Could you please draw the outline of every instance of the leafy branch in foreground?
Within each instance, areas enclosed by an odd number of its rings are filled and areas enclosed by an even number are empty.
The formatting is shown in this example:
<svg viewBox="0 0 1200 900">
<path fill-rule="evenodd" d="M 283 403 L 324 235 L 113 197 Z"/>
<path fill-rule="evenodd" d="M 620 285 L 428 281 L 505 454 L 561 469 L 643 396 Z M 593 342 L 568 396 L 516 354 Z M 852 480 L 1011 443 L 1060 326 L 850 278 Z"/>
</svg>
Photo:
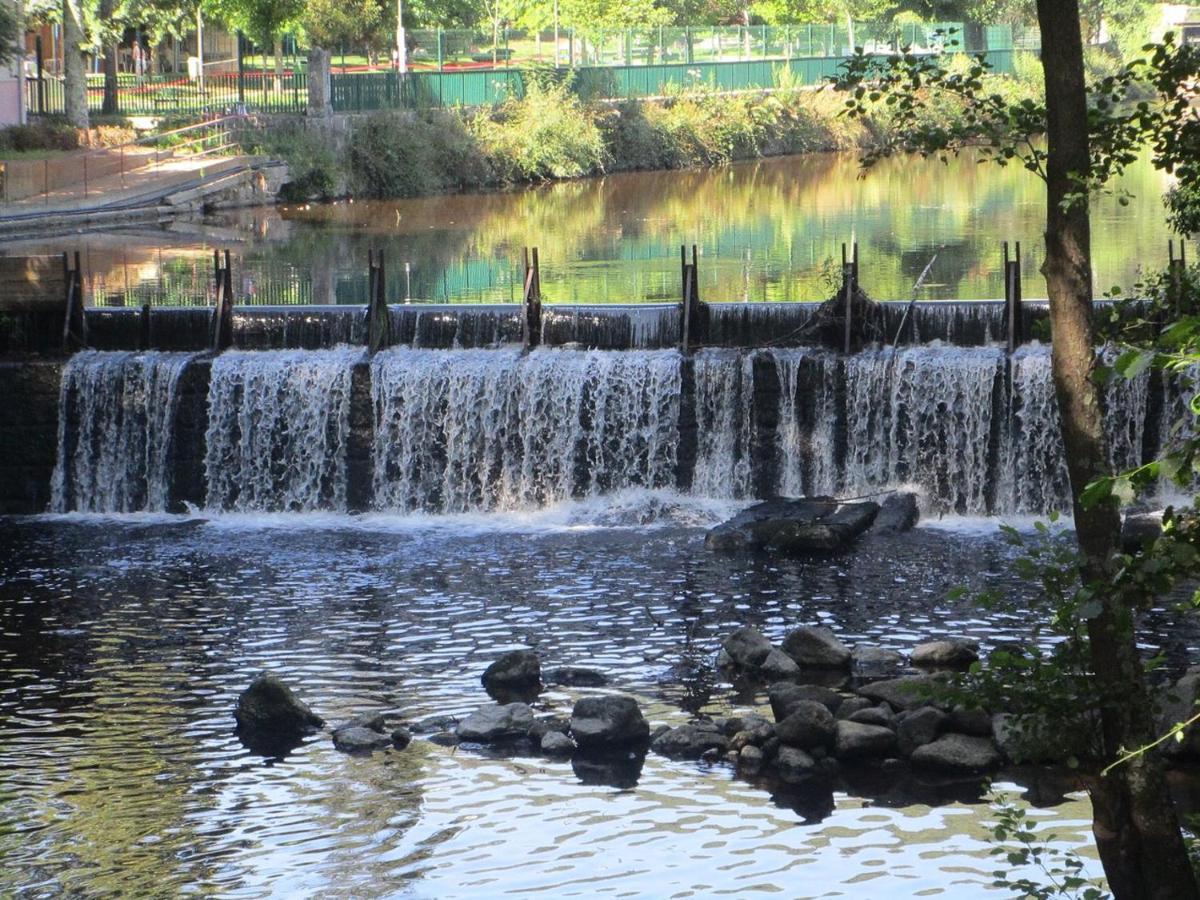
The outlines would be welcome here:
<svg viewBox="0 0 1200 900">
<path fill-rule="evenodd" d="M 1084 874 L 1085 864 L 1078 854 L 1052 846 L 1059 836 L 1053 833 L 1039 833 L 1025 810 L 1015 805 L 1006 795 L 994 790 L 990 801 L 997 820 L 990 829 L 996 845 L 989 852 L 994 856 L 1002 856 L 1010 867 L 1036 866 L 1047 881 L 1040 882 L 1025 878 L 1011 879 L 1009 869 L 993 870 L 993 886 L 1013 891 L 1017 897 L 1047 900 L 1054 898 L 1073 898 L 1077 900 L 1104 900 L 1110 896 Z"/>
</svg>

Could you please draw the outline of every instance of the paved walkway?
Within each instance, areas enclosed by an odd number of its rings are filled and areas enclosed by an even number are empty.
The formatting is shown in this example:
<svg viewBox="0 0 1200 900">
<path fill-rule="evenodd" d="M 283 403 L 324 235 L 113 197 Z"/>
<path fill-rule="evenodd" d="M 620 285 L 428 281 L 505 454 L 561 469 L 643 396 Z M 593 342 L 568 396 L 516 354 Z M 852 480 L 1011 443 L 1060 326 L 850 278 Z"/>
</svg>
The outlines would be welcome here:
<svg viewBox="0 0 1200 900">
<path fill-rule="evenodd" d="M 23 221 L 50 216 L 58 217 L 156 205 L 162 198 L 191 187 L 198 187 L 234 172 L 249 168 L 254 158 L 244 156 L 226 157 L 204 157 L 192 156 L 168 159 L 126 172 L 88 180 L 86 192 L 82 181 L 47 194 L 0 204 L 0 222 Z"/>
</svg>

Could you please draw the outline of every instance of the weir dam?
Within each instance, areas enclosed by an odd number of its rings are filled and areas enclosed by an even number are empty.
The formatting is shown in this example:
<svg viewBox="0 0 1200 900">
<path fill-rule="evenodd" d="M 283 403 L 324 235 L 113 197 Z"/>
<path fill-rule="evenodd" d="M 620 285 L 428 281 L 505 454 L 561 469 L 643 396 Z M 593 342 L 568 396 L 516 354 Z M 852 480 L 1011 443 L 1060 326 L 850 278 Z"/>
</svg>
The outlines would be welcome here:
<svg viewBox="0 0 1200 900">
<path fill-rule="evenodd" d="M 10 400 L 0 422 L 5 462 L 0 465 L 0 510 L 7 512 L 359 511 L 450 513 L 518 509 L 643 487 L 732 500 L 812 494 L 860 497 L 903 486 L 919 490 L 926 512 L 974 515 L 1043 513 L 1070 505 L 1046 345 L 1035 341 L 1006 352 L 1002 302 L 877 303 L 871 326 L 880 338 L 849 354 L 828 347 L 811 330 L 818 303 L 704 304 L 695 350 L 678 350 L 682 311 L 679 304 L 543 308 L 537 349 L 522 350 L 523 306 L 389 306 L 390 347 L 369 354 L 367 307 L 234 308 L 230 350 L 212 353 L 212 308 L 86 309 L 87 349 L 68 357 L 0 363 L 0 384 Z M 1114 465 L 1133 466 L 1156 455 L 1183 406 L 1182 392 L 1149 372 L 1132 381 L 1114 380 L 1105 390 Z M 1046 306 L 1028 302 L 1020 308 L 1024 332 L 1036 334 Z"/>
</svg>

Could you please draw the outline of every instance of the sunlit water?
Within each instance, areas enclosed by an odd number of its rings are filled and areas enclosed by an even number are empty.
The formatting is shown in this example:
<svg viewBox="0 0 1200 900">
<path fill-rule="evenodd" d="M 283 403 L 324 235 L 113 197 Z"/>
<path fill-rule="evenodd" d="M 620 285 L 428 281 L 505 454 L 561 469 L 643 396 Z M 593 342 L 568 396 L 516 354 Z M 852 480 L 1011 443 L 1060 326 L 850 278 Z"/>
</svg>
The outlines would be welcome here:
<svg viewBox="0 0 1200 900">
<path fill-rule="evenodd" d="M 986 646 L 1026 633 L 1028 588 L 1012 572 L 1011 551 L 989 527 L 947 520 L 831 561 L 785 562 L 717 556 L 703 550 L 703 528 L 734 507 L 664 495 L 635 494 L 523 513 L 449 516 L 228 515 L 211 518 L 61 516 L 0 522 L 0 886 L 18 894 L 297 896 L 604 896 L 994 897 L 982 786 L 951 787 L 851 770 L 833 789 L 786 793 L 738 779 L 728 767 L 668 761 L 652 754 L 621 788 L 568 761 L 491 757 L 416 740 L 408 749 L 355 758 L 335 751 L 327 734 L 315 736 L 281 762 L 254 756 L 233 735 L 232 709 L 239 691 L 263 668 L 279 672 L 333 725 L 362 712 L 385 711 L 397 719 L 466 713 L 488 702 L 478 675 L 501 651 L 528 645 L 549 665 L 576 664 L 604 670 L 617 690 L 637 696 L 651 722 L 681 723 L 694 713 L 722 714 L 764 703 L 764 696 L 737 695 L 711 667 L 722 636 L 740 624 L 756 624 L 775 639 L 801 623 L 827 623 L 847 640 L 903 649 L 929 635 L 972 635 Z M 1055 781 L 1021 776 L 1064 849 L 1089 844 L 1087 801 L 1061 798 Z M 950 585 L 999 589 L 1012 603 L 985 616 L 968 601 L 946 599 Z M 1178 661 L 1190 639 L 1152 617 L 1146 640 Z M 538 712 L 565 714 L 584 690 L 554 687 L 541 694 Z"/>
<path fill-rule="evenodd" d="M 81 250 L 97 303 L 131 288 L 130 303 L 191 300 L 212 288 L 211 249 L 232 248 L 239 303 L 365 303 L 368 250 L 383 250 L 386 264 L 389 301 L 519 302 L 522 290 L 521 249 L 532 245 L 540 249 L 543 294 L 547 302 L 586 303 L 680 300 L 679 245 L 698 244 L 700 295 L 710 301 L 812 300 L 830 297 L 838 278 L 841 243 L 859 241 L 863 286 L 877 299 L 908 299 L 926 264 L 937 257 L 919 295 L 925 299 L 977 299 L 1003 296 L 1001 241 L 1021 242 L 1025 258 L 1024 293 L 1027 298 L 1046 296 L 1040 270 L 1045 213 L 1045 185 L 1024 169 L 980 164 L 970 155 L 944 163 L 916 158 L 887 160 L 862 179 L 856 155 L 843 153 L 781 158 L 701 171 L 620 174 L 511 191 L 387 202 L 361 202 L 254 209 L 193 222 L 177 221 L 162 229 L 142 228 L 11 244 L 11 252 Z M 1169 179 L 1142 160 L 1093 205 L 1092 232 L 1097 293 L 1134 284 L 1143 270 L 1165 266 L 1168 234 L 1161 197 Z"/>
</svg>

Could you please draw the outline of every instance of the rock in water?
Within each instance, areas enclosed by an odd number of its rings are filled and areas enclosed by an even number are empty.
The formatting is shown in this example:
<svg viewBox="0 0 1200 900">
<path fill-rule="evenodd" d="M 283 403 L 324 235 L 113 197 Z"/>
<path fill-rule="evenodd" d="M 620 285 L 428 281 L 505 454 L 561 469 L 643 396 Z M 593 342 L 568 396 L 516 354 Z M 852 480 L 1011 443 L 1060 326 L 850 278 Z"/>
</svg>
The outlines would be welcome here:
<svg viewBox="0 0 1200 900">
<path fill-rule="evenodd" d="M 306 736 L 318 730 L 325 724 L 323 719 L 297 698 L 286 684 L 272 673 L 263 673 L 241 694 L 234 712 L 238 733 L 250 749 L 289 749 L 297 744 Z"/>
<path fill-rule="evenodd" d="M 835 636 L 831 629 L 823 626 L 801 627 L 788 634 L 783 641 L 782 648 L 801 668 L 848 669 L 851 662 L 851 650 Z"/>
<path fill-rule="evenodd" d="M 712 550 L 726 552 L 767 550 L 784 556 L 800 556 L 815 553 L 826 553 L 846 549 L 861 534 L 869 528 L 880 510 L 878 504 L 867 502 L 843 503 L 827 498 L 805 498 L 793 500 L 782 499 L 766 501 L 750 507 L 726 522 L 710 530 L 706 538 L 706 546 Z"/>
<path fill-rule="evenodd" d="M 366 727 L 358 726 L 350 726 L 338 729 L 333 734 L 333 741 L 335 748 L 343 752 L 364 754 L 391 746 L 393 741 L 390 736 Z"/>
<path fill-rule="evenodd" d="M 541 685 L 541 671 L 540 660 L 537 654 L 528 650 L 516 650 L 504 654 L 487 668 L 480 678 L 485 688 L 507 690 L 535 688 Z"/>
<path fill-rule="evenodd" d="M 886 727 L 856 723 L 844 720 L 837 722 L 836 731 L 835 755 L 840 760 L 887 756 L 894 752 L 896 745 L 896 734 Z"/>
<path fill-rule="evenodd" d="M 805 750 L 833 747 L 836 727 L 834 717 L 827 707 L 820 703 L 809 700 L 800 700 L 790 706 L 789 715 L 775 726 L 776 735 L 783 744 Z"/>
<path fill-rule="evenodd" d="M 936 740 L 913 751 L 911 758 L 913 764 L 956 774 L 982 774 L 998 767 L 1001 762 L 1001 755 L 991 740 L 987 738 L 952 733 L 943 735 Z"/>
<path fill-rule="evenodd" d="M 773 648 L 769 639 L 754 627 L 741 627 L 732 632 L 724 641 L 722 647 L 732 662 L 743 668 L 753 669 L 761 665 L 767 658 Z"/>
<path fill-rule="evenodd" d="M 966 668 L 979 659 L 978 644 L 972 640 L 952 638 L 922 643 L 916 646 L 911 653 L 911 660 L 914 665 L 925 668 L 948 668 L 953 669 Z"/>
<path fill-rule="evenodd" d="M 873 535 L 902 533 L 911 530 L 918 523 L 920 514 L 916 495 L 910 492 L 897 492 L 887 496 L 883 501 L 870 533 Z"/>
<path fill-rule="evenodd" d="M 698 760 L 709 751 L 715 750 L 724 753 L 728 747 L 728 741 L 714 725 L 683 725 L 660 734 L 652 740 L 651 748 L 661 755 L 678 759 Z"/>
<path fill-rule="evenodd" d="M 575 705 L 571 719 L 571 733 L 579 747 L 586 750 L 618 747 L 646 743 L 649 737 L 649 726 L 633 698 L 622 696 L 583 697 Z"/>
<path fill-rule="evenodd" d="M 457 727 L 457 736 L 464 741 L 488 744 L 518 739 L 526 736 L 534 723 L 533 712 L 528 705 L 520 702 L 481 708 L 462 721 Z"/>
</svg>

